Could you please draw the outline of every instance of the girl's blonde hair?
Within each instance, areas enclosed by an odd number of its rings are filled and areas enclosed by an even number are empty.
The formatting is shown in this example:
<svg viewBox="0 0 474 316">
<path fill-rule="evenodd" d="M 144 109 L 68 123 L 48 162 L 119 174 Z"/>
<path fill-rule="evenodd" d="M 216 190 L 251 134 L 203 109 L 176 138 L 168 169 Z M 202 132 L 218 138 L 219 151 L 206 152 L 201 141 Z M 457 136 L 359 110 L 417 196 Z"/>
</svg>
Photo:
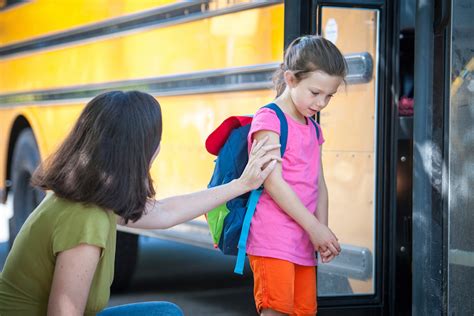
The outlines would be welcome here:
<svg viewBox="0 0 474 316">
<path fill-rule="evenodd" d="M 310 72 L 320 70 L 330 75 L 345 78 L 347 70 L 346 61 L 339 49 L 330 41 L 320 36 L 312 35 L 299 37 L 290 43 L 286 50 L 284 58 L 284 62 L 280 64 L 280 68 L 276 70 L 273 76 L 274 85 L 277 92 L 277 96 L 280 96 L 286 88 L 286 84 L 284 78 L 284 72 L 288 70 L 292 71 L 298 81 L 307 77 Z"/>
</svg>

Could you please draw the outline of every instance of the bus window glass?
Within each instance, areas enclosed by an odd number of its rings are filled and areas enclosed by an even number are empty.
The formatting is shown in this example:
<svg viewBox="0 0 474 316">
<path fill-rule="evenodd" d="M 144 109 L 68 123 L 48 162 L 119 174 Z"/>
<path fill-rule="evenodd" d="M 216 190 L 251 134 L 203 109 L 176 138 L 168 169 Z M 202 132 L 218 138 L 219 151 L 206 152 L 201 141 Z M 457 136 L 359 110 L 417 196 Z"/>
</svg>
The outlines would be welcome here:
<svg viewBox="0 0 474 316">
<path fill-rule="evenodd" d="M 323 7 L 321 13 L 320 27 L 322 35 L 337 45 L 346 58 L 348 65 L 347 85 L 342 85 L 330 104 L 320 115 L 320 121 L 326 141 L 323 147 L 323 160 L 325 176 L 329 193 L 329 225 L 338 237 L 343 249 L 342 254 L 329 264 L 321 264 L 318 269 L 318 296 L 374 294 L 375 222 L 376 142 L 377 110 L 377 77 L 379 12 L 375 10 L 346 8 Z"/>
<path fill-rule="evenodd" d="M 474 315 L 474 302 L 471 289 L 474 278 L 474 235 L 472 231 L 474 224 L 474 200 L 472 196 L 474 185 L 474 56 L 472 49 L 474 41 L 474 29 L 472 21 L 474 14 L 474 2 L 467 0 L 456 0 L 452 2 L 451 75 L 451 89 L 449 119 L 449 142 L 448 227 L 448 315 Z"/>
</svg>

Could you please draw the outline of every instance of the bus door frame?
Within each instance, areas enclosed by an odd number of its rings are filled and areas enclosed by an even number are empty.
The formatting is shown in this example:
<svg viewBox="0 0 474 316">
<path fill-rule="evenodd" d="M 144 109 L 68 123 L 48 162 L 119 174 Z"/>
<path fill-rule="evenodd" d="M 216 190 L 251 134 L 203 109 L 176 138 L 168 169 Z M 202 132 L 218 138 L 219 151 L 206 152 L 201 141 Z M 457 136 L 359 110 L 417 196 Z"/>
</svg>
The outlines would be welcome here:
<svg viewBox="0 0 474 316">
<path fill-rule="evenodd" d="M 447 190 L 448 182 L 447 169 L 449 155 L 448 151 L 449 143 L 450 70 L 452 6 L 451 0 L 417 1 L 416 14 L 415 66 L 414 91 L 415 98 L 413 128 L 413 175 L 413 213 L 413 256 L 412 311 L 413 315 L 446 315 L 448 296 L 447 248 L 448 234 L 448 197 L 443 193 Z"/>
<path fill-rule="evenodd" d="M 376 192 L 377 192 L 375 230 L 375 267 L 374 294 L 370 295 L 338 296 L 322 297 L 318 299 L 319 306 L 318 315 L 378 315 L 389 314 L 393 311 L 395 292 L 395 267 L 396 223 L 395 219 L 396 201 L 396 180 L 397 140 L 398 121 L 395 96 L 398 89 L 398 62 L 399 50 L 398 41 L 399 27 L 398 23 L 399 7 L 397 1 L 366 0 L 303 0 L 299 1 L 285 0 L 285 48 L 296 37 L 307 34 L 321 34 L 321 28 L 317 26 L 321 16 L 321 7 L 326 6 L 346 8 L 360 8 L 375 9 L 380 11 L 378 82 L 378 105 L 377 147 Z"/>
</svg>

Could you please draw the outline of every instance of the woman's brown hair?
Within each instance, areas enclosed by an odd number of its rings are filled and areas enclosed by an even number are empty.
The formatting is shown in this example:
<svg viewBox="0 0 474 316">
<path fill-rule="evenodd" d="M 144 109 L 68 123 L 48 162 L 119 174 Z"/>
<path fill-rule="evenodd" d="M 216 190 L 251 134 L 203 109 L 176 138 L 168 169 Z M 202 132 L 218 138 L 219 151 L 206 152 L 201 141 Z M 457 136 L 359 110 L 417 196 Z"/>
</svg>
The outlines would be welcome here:
<svg viewBox="0 0 474 316">
<path fill-rule="evenodd" d="M 44 190 L 53 190 L 58 197 L 87 204 L 94 204 L 105 209 L 113 211 L 127 222 L 138 220 L 143 213 L 147 198 L 152 197 L 155 193 L 149 171 L 152 158 L 160 143 L 162 132 L 162 118 L 160 106 L 156 99 L 148 94 L 136 91 L 125 92 L 119 91 L 110 91 L 97 96 L 87 104 L 70 133 L 54 154 L 38 167 L 32 178 L 32 184 Z"/>
<path fill-rule="evenodd" d="M 337 76 L 343 78 L 346 76 L 347 66 L 344 57 L 337 47 L 330 41 L 320 36 L 312 35 L 299 37 L 292 41 L 286 50 L 284 58 L 284 62 L 280 64 L 280 68 L 276 70 L 273 76 L 274 85 L 277 92 L 277 97 L 281 95 L 286 88 L 286 84 L 284 78 L 284 72 L 288 70 L 292 71 L 298 81 L 303 79 L 311 72 L 319 70 L 324 72 L 332 76 Z"/>
</svg>

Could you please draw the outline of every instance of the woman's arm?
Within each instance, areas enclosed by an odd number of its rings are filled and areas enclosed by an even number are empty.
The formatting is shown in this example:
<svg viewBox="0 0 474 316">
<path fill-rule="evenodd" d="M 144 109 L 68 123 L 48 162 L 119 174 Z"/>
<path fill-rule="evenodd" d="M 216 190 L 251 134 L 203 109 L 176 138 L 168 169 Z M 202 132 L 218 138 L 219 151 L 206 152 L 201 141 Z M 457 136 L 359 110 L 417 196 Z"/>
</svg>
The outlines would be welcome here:
<svg viewBox="0 0 474 316">
<path fill-rule="evenodd" d="M 101 253 L 101 248 L 87 244 L 81 244 L 73 248 L 62 252 L 57 255 L 55 267 L 48 304 L 48 316 L 65 315 L 84 315 L 84 311 L 86 306 L 92 281 Z"/>
<path fill-rule="evenodd" d="M 234 198 L 259 187 L 275 166 L 277 161 L 281 161 L 280 157 L 273 155 L 269 155 L 266 153 L 280 147 L 279 145 L 266 145 L 267 140 L 263 139 L 253 144 L 248 163 L 241 177 L 226 184 L 205 190 L 188 194 L 171 197 L 157 201 L 151 200 L 147 202 L 146 211 L 140 219 L 134 223 L 129 220 L 127 227 L 147 229 L 162 229 L 171 227 L 190 220 L 206 213 L 216 207 Z M 124 223 L 119 219 L 119 225 Z M 262 167 L 269 163 L 265 168 Z"/>
<path fill-rule="evenodd" d="M 291 217 L 308 233 L 312 242 L 316 249 L 322 248 L 329 249 L 336 255 L 340 252 L 340 247 L 334 234 L 324 225 L 307 209 L 287 182 L 282 178 L 282 169 L 279 163 L 270 174 L 264 183 L 265 189 L 276 203 Z M 269 144 L 279 144 L 279 135 L 271 131 L 263 130 L 255 133 L 253 137 L 258 140 L 267 137 L 269 138 Z M 271 154 L 280 156 L 280 151 L 275 149 Z"/>
</svg>

